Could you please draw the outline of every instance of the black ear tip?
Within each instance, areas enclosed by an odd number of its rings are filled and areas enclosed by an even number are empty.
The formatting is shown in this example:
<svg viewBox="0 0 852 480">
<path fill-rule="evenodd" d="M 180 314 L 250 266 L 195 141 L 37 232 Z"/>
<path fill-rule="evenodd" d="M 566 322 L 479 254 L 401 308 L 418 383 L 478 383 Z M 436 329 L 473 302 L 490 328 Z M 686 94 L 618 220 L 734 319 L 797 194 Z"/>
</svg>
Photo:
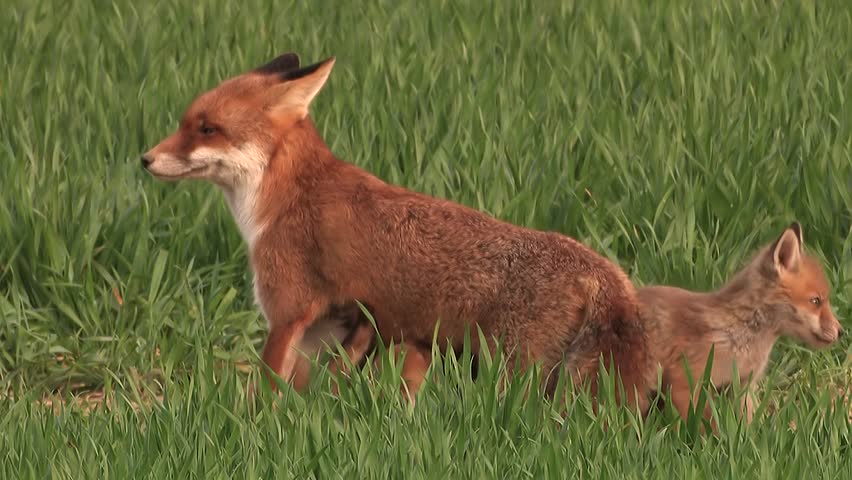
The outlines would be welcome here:
<svg viewBox="0 0 852 480">
<path fill-rule="evenodd" d="M 797 237 L 801 242 L 802 233 L 802 229 L 800 223 L 797 221 L 793 221 L 788 228 L 794 232 Z"/>
<path fill-rule="evenodd" d="M 290 52 L 282 54 L 265 64 L 255 69 L 256 72 L 266 74 L 283 74 L 289 71 L 297 69 L 300 67 L 300 58 L 296 53 Z"/>
<path fill-rule="evenodd" d="M 332 56 L 330 57 L 311 65 L 288 71 L 280 75 L 282 80 L 294 80 L 311 74 L 325 66 L 334 63 L 336 57 Z"/>
</svg>

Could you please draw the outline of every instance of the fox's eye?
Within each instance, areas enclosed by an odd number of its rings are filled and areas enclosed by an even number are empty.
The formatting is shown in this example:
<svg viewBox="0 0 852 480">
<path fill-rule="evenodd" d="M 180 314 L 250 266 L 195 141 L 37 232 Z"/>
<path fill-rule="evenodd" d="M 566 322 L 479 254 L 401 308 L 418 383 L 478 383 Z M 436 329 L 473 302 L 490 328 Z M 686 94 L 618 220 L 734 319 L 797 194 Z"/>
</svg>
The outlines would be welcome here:
<svg viewBox="0 0 852 480">
<path fill-rule="evenodd" d="M 811 303 L 816 306 L 820 306 L 822 302 L 820 297 L 817 296 L 810 299 L 810 303 Z"/>
<path fill-rule="evenodd" d="M 216 128 L 212 126 L 204 124 L 202 124 L 200 128 L 200 133 L 205 136 L 209 136 L 215 133 L 216 132 Z"/>
</svg>

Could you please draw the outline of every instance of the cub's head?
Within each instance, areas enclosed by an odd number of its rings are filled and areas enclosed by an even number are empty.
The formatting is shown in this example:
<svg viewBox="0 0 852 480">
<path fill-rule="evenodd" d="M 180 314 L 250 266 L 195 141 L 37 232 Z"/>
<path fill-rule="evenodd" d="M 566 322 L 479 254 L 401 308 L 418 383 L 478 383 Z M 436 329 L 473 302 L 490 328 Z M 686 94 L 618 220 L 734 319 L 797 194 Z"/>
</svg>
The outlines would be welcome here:
<svg viewBox="0 0 852 480">
<path fill-rule="evenodd" d="M 286 53 L 251 71 L 227 80 L 196 98 L 184 113 L 177 131 L 144 154 L 141 159 L 143 167 L 158 179 L 169 181 L 192 178 L 209 180 L 225 188 L 233 188 L 245 180 L 262 172 L 270 156 L 287 129 L 306 116 L 311 102 L 327 80 L 335 61 L 333 57 L 313 65 L 300 68 L 299 57 L 293 53 Z"/>
<path fill-rule="evenodd" d="M 843 333 L 843 329 L 833 314 L 829 301 L 830 286 L 820 263 L 804 251 L 801 226 L 797 223 L 793 223 L 765 250 L 761 258 L 763 274 L 770 279 L 773 288 L 772 301 L 776 306 L 774 310 L 779 316 L 778 320 L 781 333 L 798 340 L 814 348 L 825 347 L 835 342 Z"/>
</svg>

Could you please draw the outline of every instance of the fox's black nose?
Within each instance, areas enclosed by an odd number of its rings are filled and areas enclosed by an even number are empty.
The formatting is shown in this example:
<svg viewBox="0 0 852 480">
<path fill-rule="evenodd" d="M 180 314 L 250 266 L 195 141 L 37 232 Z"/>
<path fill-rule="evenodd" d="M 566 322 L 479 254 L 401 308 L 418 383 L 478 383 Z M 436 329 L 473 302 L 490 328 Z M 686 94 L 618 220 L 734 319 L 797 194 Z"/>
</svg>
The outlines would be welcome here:
<svg viewBox="0 0 852 480">
<path fill-rule="evenodd" d="M 838 331 L 838 339 L 843 337 L 845 333 L 845 330 L 843 328 L 839 328 Z"/>
<path fill-rule="evenodd" d="M 143 167 L 147 169 L 152 162 L 153 161 L 151 157 L 147 154 L 143 154 L 141 157 L 141 163 Z"/>
</svg>

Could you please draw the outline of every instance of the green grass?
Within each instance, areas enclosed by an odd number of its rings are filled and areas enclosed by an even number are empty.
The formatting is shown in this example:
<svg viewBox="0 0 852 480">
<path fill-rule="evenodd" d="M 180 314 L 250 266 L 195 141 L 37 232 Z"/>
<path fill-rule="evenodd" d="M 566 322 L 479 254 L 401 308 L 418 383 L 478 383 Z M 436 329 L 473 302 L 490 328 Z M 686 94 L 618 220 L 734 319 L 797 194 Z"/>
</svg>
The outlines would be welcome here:
<svg viewBox="0 0 852 480">
<path fill-rule="evenodd" d="M 285 394 L 274 410 L 268 391 L 258 412 L 246 405 L 246 387 L 258 378 L 235 367 L 255 361 L 266 328 L 252 302 L 246 251 L 219 192 L 209 185 L 157 183 L 140 169 L 138 155 L 170 132 L 193 96 L 221 81 L 291 49 L 308 62 L 335 55 L 338 63 L 311 111 L 332 151 L 395 184 L 464 203 L 516 223 L 570 234 L 620 263 L 638 283 L 667 283 L 700 290 L 718 286 L 760 245 L 771 240 L 794 218 L 803 223 L 806 246 L 826 261 L 838 318 L 852 318 L 852 5 L 844 0 L 595 2 L 361 2 L 243 0 L 239 2 L 7 1 L 0 17 L 0 392 L 0 475 L 4 478 L 306 478 L 756 478 L 801 477 L 848 478 L 852 472 L 848 404 L 830 408 L 833 394 L 850 383 L 849 337 L 829 351 L 811 352 L 786 341 L 776 347 L 763 394 L 767 413 L 748 428 L 733 423 L 730 404 L 718 408 L 724 424 L 719 438 L 698 438 L 664 410 L 642 425 L 625 411 L 608 411 L 594 420 L 582 395 L 563 420 L 559 408 L 534 395 L 524 399 L 521 378 L 502 396 L 495 394 L 496 365 L 475 382 L 463 378 L 465 360 L 441 362 L 414 410 L 401 403 L 391 369 L 372 388 L 360 373 L 334 399 L 322 377 L 306 395 Z M 65 395 L 102 390 L 112 405 L 87 414 L 73 402 L 57 413 L 35 402 L 52 391 Z"/>
</svg>

